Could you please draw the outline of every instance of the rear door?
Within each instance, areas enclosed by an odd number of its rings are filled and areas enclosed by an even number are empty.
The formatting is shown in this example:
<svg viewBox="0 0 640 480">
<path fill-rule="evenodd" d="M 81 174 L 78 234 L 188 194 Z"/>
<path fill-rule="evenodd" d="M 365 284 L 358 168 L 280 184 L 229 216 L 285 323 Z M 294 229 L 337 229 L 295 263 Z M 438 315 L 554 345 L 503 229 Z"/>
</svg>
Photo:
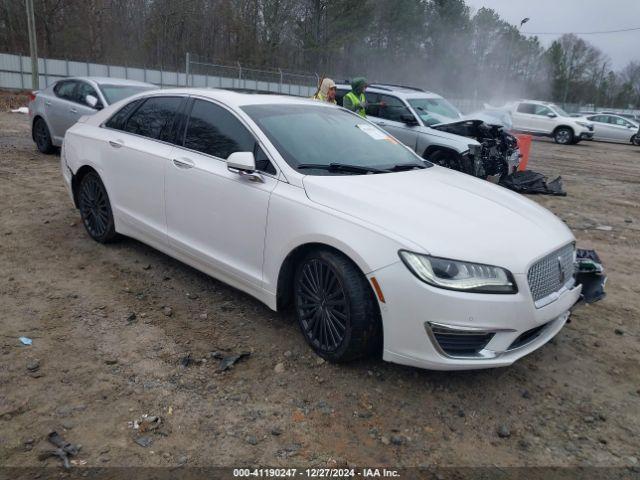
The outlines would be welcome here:
<svg viewBox="0 0 640 480">
<path fill-rule="evenodd" d="M 78 84 L 78 80 L 64 80 L 56 83 L 53 89 L 54 95 L 45 99 L 45 113 L 51 130 L 51 134 L 55 137 L 57 141 L 62 141 L 65 131 L 76 122 L 78 117 L 71 110 L 77 110 L 76 97 L 76 91 Z"/>
<path fill-rule="evenodd" d="M 172 157 L 175 138 L 174 122 L 177 122 L 178 113 L 186 98 L 181 96 L 153 96 L 137 101 L 131 102 L 105 123 L 104 136 L 102 144 L 103 165 L 108 165 L 108 172 L 105 172 L 111 203 L 117 218 L 123 225 L 117 230 L 143 240 L 155 246 L 167 246 L 164 192 L 164 178 L 166 165 Z"/>
<path fill-rule="evenodd" d="M 416 147 L 418 134 L 417 127 L 418 121 L 410 110 L 400 98 L 391 95 L 381 94 L 367 94 L 367 118 L 385 130 L 415 151 Z M 407 124 L 403 117 L 410 116 L 414 118 L 415 125 Z"/>
<path fill-rule="evenodd" d="M 609 140 L 609 130 L 608 115 L 601 115 L 595 115 L 587 118 L 594 126 L 594 134 L 593 138 L 596 140 Z"/>
<path fill-rule="evenodd" d="M 194 98 L 191 104 L 181 148 L 176 148 L 173 157 L 166 162 L 165 196 L 169 243 L 177 252 L 219 273 L 225 281 L 245 286 L 249 284 L 261 289 L 264 240 L 270 194 L 277 184 L 277 171 L 254 136 L 232 111 L 220 104 L 209 100 Z M 226 160 L 230 154 L 238 151 L 252 151 L 256 157 L 256 166 L 262 170 L 259 182 L 228 170 Z"/>
</svg>

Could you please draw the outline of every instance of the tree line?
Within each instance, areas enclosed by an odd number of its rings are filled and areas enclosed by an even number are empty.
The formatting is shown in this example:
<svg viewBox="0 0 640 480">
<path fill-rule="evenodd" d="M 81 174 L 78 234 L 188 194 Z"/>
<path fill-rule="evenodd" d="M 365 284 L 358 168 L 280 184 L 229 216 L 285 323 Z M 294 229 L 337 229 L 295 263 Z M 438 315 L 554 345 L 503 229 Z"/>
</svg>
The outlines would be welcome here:
<svg viewBox="0 0 640 480">
<path fill-rule="evenodd" d="M 607 56 L 591 44 L 571 34 L 562 36 L 548 48 L 543 47 L 538 38 L 524 36 L 517 26 L 507 23 L 492 9 L 484 8 L 474 11 L 462 0 L 35 0 L 39 55 L 44 57 L 179 70 L 183 71 L 186 52 L 217 62 L 316 73 L 340 80 L 361 74 L 373 81 L 419 86 L 451 97 L 480 99 L 491 102 L 517 97 L 546 99 L 564 103 L 594 104 L 611 107 L 640 107 L 640 62 L 632 62 L 620 71 L 614 71 Z M 23 0 L 0 0 L 0 51 L 28 54 L 26 15 Z"/>
</svg>

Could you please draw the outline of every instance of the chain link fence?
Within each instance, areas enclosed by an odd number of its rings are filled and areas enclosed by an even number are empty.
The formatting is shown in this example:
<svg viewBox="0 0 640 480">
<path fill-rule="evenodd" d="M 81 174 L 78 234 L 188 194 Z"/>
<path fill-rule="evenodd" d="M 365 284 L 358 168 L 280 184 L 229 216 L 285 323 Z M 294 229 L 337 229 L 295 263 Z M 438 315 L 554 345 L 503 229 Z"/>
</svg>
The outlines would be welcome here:
<svg viewBox="0 0 640 480">
<path fill-rule="evenodd" d="M 265 92 L 308 97 L 315 93 L 320 79 L 316 73 L 301 73 L 286 71 L 281 69 L 273 70 L 256 68 L 242 64 L 238 62 L 234 65 L 225 65 L 207 61 L 187 53 L 186 60 L 187 84 L 192 87 L 212 87 L 257 92 Z"/>
</svg>

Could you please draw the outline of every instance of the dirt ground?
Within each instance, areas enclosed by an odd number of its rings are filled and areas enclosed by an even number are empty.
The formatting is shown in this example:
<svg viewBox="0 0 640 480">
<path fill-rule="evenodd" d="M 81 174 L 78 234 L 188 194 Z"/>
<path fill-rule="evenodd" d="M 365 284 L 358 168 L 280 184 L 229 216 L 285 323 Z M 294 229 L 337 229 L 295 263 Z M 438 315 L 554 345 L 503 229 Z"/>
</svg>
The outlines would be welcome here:
<svg viewBox="0 0 640 480">
<path fill-rule="evenodd" d="M 260 465 L 282 466 L 337 465 L 368 466 L 637 466 L 640 458 L 640 192 L 640 147 L 586 141 L 576 146 L 558 146 L 546 140 L 534 140 L 529 168 L 564 179 L 568 197 L 531 197 L 563 218 L 575 232 L 580 247 L 597 249 L 609 274 L 606 300 L 575 311 L 572 321 L 552 342 L 508 368 L 466 372 L 434 372 L 403 367 L 373 359 L 337 366 L 319 361 L 307 347 L 290 314 L 274 313 L 257 301 L 130 238 L 105 247 L 89 239 L 62 185 L 58 155 L 40 155 L 31 141 L 27 115 L 1 113 L 0 128 L 0 466 L 58 466 L 58 459 L 39 460 L 39 453 L 50 448 L 45 436 L 53 429 L 82 448 L 74 464 L 89 466 L 227 466 Z M 141 434 L 127 424 L 145 414 L 161 416 L 160 428 Z M 222 374 L 214 352 L 237 353 L 252 353 Z M 21 335 L 33 339 L 31 347 L 20 344 Z M 134 440 L 152 442 L 144 448 Z"/>
</svg>

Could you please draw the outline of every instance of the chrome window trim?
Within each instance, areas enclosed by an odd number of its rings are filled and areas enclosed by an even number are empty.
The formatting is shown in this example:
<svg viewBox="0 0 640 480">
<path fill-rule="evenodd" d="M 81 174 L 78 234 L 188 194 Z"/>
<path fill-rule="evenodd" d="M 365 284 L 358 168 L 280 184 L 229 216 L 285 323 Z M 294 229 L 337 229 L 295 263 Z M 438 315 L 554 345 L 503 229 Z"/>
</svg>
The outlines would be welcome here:
<svg viewBox="0 0 640 480">
<path fill-rule="evenodd" d="M 231 112 L 249 131 L 277 171 L 275 175 L 259 170 L 255 170 L 262 175 L 281 181 L 288 183 L 284 175 L 280 176 L 281 170 L 261 141 L 257 137 L 252 129 L 247 126 L 234 112 L 222 104 L 206 97 L 190 95 L 185 93 L 169 94 L 156 93 L 151 95 L 134 98 L 129 102 L 121 107 L 121 109 L 134 102 L 140 100 L 145 100 L 156 97 L 169 97 L 196 98 L 209 101 Z M 106 124 L 117 112 L 113 112 L 115 113 L 102 122 L 98 127 L 115 132 L 136 137 L 150 141 L 159 143 L 190 152 L 205 156 L 226 163 L 225 159 L 169 142 L 121 130 L 108 127 Z"/>
</svg>

